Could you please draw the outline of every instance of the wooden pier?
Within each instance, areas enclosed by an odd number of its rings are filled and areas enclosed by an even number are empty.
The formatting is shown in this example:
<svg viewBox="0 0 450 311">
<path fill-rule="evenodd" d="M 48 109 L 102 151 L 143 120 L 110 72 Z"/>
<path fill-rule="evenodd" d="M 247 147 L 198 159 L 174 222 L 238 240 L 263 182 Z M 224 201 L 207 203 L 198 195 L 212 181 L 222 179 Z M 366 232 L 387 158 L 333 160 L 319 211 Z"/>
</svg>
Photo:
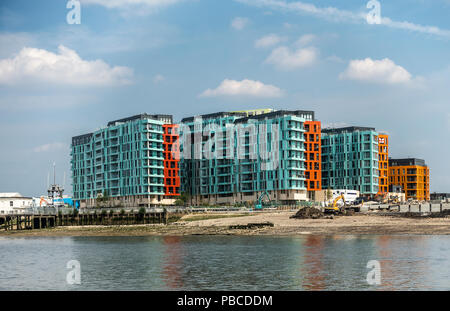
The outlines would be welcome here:
<svg viewBox="0 0 450 311">
<path fill-rule="evenodd" d="M 33 215 L 16 214 L 8 215 L 0 215 L 0 230 L 10 231 L 15 230 L 27 230 L 53 228 L 60 226 L 78 226 L 101 225 L 125 225 L 148 224 L 167 224 L 169 218 L 169 213 L 165 212 L 154 212 L 136 213 L 132 212 L 96 213 L 74 214 L 43 215 L 39 214 Z"/>
<path fill-rule="evenodd" d="M 51 215 L 0 215 L 0 230 L 3 229 L 7 231 L 14 230 L 27 230 L 34 229 L 51 228 L 56 226 L 56 222 L 57 216 Z"/>
</svg>

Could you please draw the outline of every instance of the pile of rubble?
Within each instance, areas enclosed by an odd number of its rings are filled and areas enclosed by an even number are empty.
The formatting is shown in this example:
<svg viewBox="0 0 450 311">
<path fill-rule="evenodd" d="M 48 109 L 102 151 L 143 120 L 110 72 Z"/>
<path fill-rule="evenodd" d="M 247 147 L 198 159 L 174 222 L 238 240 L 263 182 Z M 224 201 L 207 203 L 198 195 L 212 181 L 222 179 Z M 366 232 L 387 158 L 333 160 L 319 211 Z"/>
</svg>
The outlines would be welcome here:
<svg viewBox="0 0 450 311">
<path fill-rule="evenodd" d="M 325 218 L 325 214 L 320 210 L 316 208 L 312 207 L 305 207 L 301 209 L 295 214 L 289 218 L 302 219 L 316 219 Z"/>
</svg>

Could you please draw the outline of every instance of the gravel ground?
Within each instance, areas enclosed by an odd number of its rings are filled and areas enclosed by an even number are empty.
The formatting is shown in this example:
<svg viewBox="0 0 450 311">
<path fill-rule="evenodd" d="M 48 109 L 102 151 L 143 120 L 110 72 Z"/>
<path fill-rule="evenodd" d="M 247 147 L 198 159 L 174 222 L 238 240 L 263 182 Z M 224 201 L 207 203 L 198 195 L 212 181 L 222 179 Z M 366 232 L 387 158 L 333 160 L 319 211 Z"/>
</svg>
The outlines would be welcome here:
<svg viewBox="0 0 450 311">
<path fill-rule="evenodd" d="M 348 235 L 353 234 L 367 234 L 384 235 L 389 234 L 412 235 L 429 235 L 433 234 L 444 235 L 450 234 L 450 218 L 410 218 L 390 216 L 383 216 L 374 214 L 359 214 L 352 216 L 337 216 L 332 219 L 289 219 L 295 212 L 266 212 L 248 216 L 207 219 L 195 221 L 183 221 L 183 218 L 176 223 L 168 225 L 95 226 L 89 226 L 61 227 L 50 229 L 23 231 L 0 232 L 0 237 L 9 237 L 68 236 L 137 236 L 170 235 L 178 236 L 183 235 L 268 235 L 291 236 L 309 234 L 329 235 L 334 234 Z M 271 222 L 275 226 L 255 229 L 229 229 L 230 225 L 246 225 L 250 223 L 262 223 Z M 215 212 L 214 217 L 219 216 Z"/>
</svg>

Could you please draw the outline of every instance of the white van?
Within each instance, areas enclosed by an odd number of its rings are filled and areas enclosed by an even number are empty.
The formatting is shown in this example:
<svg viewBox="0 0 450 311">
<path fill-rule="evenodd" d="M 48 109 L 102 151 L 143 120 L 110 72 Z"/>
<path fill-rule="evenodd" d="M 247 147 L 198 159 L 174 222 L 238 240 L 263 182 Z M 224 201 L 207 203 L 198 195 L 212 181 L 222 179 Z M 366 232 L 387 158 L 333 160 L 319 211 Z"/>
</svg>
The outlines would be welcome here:
<svg viewBox="0 0 450 311">
<path fill-rule="evenodd" d="M 353 190 L 340 189 L 336 190 L 333 190 L 333 196 L 332 201 L 338 197 L 343 194 L 345 199 L 345 203 L 348 205 L 350 205 L 360 196 L 360 192 L 356 190 Z"/>
</svg>

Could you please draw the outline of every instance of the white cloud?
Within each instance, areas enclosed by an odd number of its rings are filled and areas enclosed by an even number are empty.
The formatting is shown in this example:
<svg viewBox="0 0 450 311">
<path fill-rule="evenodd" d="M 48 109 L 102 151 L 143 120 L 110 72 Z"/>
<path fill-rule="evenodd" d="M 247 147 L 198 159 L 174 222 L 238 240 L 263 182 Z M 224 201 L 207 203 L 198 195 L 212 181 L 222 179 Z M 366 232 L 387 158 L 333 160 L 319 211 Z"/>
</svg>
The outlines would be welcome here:
<svg viewBox="0 0 450 311">
<path fill-rule="evenodd" d="M 390 20 L 392 19 L 386 17 L 382 17 L 381 20 L 381 25 L 384 25 L 393 28 L 401 29 L 406 30 L 413 31 L 421 33 L 436 35 L 446 37 L 450 37 L 450 30 L 444 29 L 434 26 L 426 26 L 405 21 L 401 22 L 397 21 Z"/>
<path fill-rule="evenodd" d="M 362 23 L 367 23 L 367 15 L 369 11 L 364 11 L 356 12 L 340 9 L 333 7 L 318 7 L 314 4 L 297 1 L 288 2 L 283 0 L 235 0 L 235 1 L 249 5 L 259 7 L 266 9 L 297 13 L 302 14 L 306 14 L 337 22 Z M 446 37 L 450 37 L 450 30 L 432 26 L 425 26 L 405 21 L 401 22 L 395 21 L 387 17 L 381 17 L 381 25 L 373 25 L 374 27 L 382 25 L 387 27 L 412 31 Z"/>
<path fill-rule="evenodd" d="M 94 4 L 103 6 L 109 8 L 126 8 L 132 6 L 143 6 L 151 8 L 159 8 L 164 7 L 178 3 L 183 0 L 81 0 L 81 4 Z"/>
<path fill-rule="evenodd" d="M 342 79 L 357 80 L 369 82 L 392 84 L 410 83 L 412 79 L 411 74 L 407 70 L 400 66 L 395 64 L 393 61 L 387 58 L 380 60 L 372 60 L 370 57 L 362 60 L 351 60 L 346 70 L 340 74 L 339 78 Z"/>
<path fill-rule="evenodd" d="M 339 20 L 358 20 L 363 18 L 365 19 L 367 13 L 354 13 L 350 11 L 342 10 L 332 7 L 328 7 L 322 8 L 318 7 L 313 4 L 303 2 L 299 1 L 295 1 L 289 2 L 281 0 L 235 0 L 235 1 L 249 5 L 281 11 L 308 14 L 324 18 Z"/>
<path fill-rule="evenodd" d="M 41 82 L 57 84 L 76 85 L 94 86 L 117 85 L 130 83 L 133 72 L 130 68 L 126 67 L 116 66 L 112 67 L 102 60 L 87 61 L 82 59 L 75 51 L 61 45 L 58 48 L 58 53 L 54 53 L 46 50 L 34 48 L 24 48 L 13 58 L 0 59 L 0 84 L 6 84 L 10 85 L 26 83 Z"/>
<path fill-rule="evenodd" d="M 287 40 L 287 38 L 285 37 L 281 37 L 275 34 L 269 34 L 255 41 L 255 47 L 260 48 L 262 48 L 271 47 Z"/>
<path fill-rule="evenodd" d="M 232 96 L 239 96 L 262 97 L 271 98 L 283 96 L 283 91 L 277 87 L 272 85 L 265 84 L 259 81 L 245 79 L 241 81 L 226 79 L 215 89 L 208 89 L 203 92 L 200 97 Z"/>
<path fill-rule="evenodd" d="M 156 84 L 164 81 L 165 79 L 165 77 L 163 75 L 159 74 L 158 74 L 154 76 L 153 81 Z"/>
<path fill-rule="evenodd" d="M 33 147 L 33 151 L 37 153 L 54 151 L 63 149 L 67 147 L 67 145 L 63 143 L 57 142 L 53 142 L 55 143 L 51 143 L 38 146 L 34 148 Z"/>
<path fill-rule="evenodd" d="M 315 63 L 318 57 L 318 51 L 314 47 L 310 47 L 296 50 L 294 51 L 287 47 L 283 46 L 278 48 L 274 49 L 265 62 L 274 65 L 280 69 L 285 70 L 292 70 L 304 67 L 309 66 Z"/>
<path fill-rule="evenodd" d="M 316 39 L 316 36 L 312 34 L 306 34 L 302 36 L 296 41 L 296 45 L 300 46 L 304 46 L 309 44 Z"/>
<path fill-rule="evenodd" d="M 344 63 L 344 60 L 341 58 L 335 55 L 330 55 L 332 56 L 329 56 L 325 59 L 328 61 L 338 63 Z"/>
<path fill-rule="evenodd" d="M 245 28 L 249 22 L 249 18 L 237 17 L 233 19 L 231 23 L 231 27 L 232 27 L 237 30 L 241 30 Z"/>
</svg>

